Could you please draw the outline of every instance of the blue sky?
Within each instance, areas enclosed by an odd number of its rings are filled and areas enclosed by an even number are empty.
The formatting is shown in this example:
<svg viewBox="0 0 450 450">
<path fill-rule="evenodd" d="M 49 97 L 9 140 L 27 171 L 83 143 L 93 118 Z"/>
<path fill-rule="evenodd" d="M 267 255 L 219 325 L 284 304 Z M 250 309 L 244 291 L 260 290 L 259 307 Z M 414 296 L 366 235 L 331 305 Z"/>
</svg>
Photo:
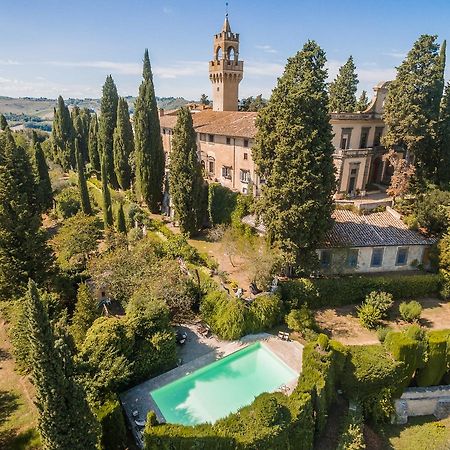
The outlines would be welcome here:
<svg viewBox="0 0 450 450">
<path fill-rule="evenodd" d="M 99 97 L 105 76 L 111 72 L 121 95 L 136 95 L 140 81 L 141 65 L 144 48 L 148 47 L 155 76 L 156 93 L 160 96 L 183 96 L 189 99 L 198 99 L 201 93 L 211 94 L 206 64 L 212 56 L 212 35 L 220 30 L 224 18 L 225 2 L 216 0 L 76 0 L 0 0 L 0 95 L 14 96 L 81 97 Z M 359 88 L 371 92 L 375 83 L 395 77 L 395 69 L 420 33 L 438 34 L 439 40 L 450 39 L 450 0 L 383 0 L 373 1 L 339 0 L 230 0 L 229 14 L 232 30 L 241 34 L 240 58 L 245 61 L 244 78 L 241 84 L 240 97 L 262 93 L 268 97 L 289 56 L 299 50 L 307 39 L 315 39 L 327 53 L 330 77 L 335 75 L 339 66 L 352 54 L 357 65 L 360 81 Z"/>
</svg>

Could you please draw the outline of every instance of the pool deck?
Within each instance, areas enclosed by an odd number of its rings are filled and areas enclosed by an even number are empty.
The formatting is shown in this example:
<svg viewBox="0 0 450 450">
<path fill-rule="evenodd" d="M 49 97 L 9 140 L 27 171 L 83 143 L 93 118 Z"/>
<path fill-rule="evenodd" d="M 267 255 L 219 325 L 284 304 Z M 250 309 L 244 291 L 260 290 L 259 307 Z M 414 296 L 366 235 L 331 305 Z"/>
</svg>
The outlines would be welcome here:
<svg viewBox="0 0 450 450">
<path fill-rule="evenodd" d="M 164 424 L 165 418 L 152 398 L 150 392 L 165 385 L 181 378 L 209 364 L 233 353 L 255 342 L 261 342 L 286 364 L 297 373 L 301 372 L 303 347 L 300 343 L 293 341 L 283 341 L 273 335 L 265 333 L 245 336 L 238 341 L 221 341 L 213 337 L 207 338 L 198 335 L 194 327 L 186 325 L 185 330 L 188 335 L 187 343 L 180 349 L 181 365 L 169 371 L 142 383 L 121 394 L 120 398 L 133 434 L 138 444 L 143 448 L 142 435 L 142 429 L 136 426 L 133 415 L 133 410 L 138 412 L 137 419 L 145 421 L 148 411 L 154 410 L 159 422 Z M 284 388 L 284 392 L 289 394 L 295 388 L 297 380 Z"/>
</svg>

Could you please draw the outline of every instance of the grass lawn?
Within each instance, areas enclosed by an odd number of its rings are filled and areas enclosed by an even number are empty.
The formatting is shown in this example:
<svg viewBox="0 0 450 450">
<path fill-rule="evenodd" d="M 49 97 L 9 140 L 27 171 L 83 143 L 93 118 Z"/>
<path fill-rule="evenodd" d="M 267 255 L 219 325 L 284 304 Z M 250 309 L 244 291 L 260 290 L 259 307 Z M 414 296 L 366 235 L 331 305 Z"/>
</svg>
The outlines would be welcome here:
<svg viewBox="0 0 450 450">
<path fill-rule="evenodd" d="M 11 345 L 6 331 L 7 327 L 6 323 L 0 315 L 0 449 L 11 450 L 27 450 L 40 448 L 39 437 L 35 428 L 37 412 L 33 402 L 33 387 L 27 377 L 22 376 L 14 371 L 14 360 L 11 354 Z"/>
<path fill-rule="evenodd" d="M 448 450 L 450 447 L 450 418 L 439 421 L 433 416 L 424 416 L 422 417 L 410 417 L 407 425 L 388 425 L 384 427 L 384 432 L 386 440 L 386 448 L 397 450 L 415 450 L 419 449 L 428 450 Z"/>
</svg>

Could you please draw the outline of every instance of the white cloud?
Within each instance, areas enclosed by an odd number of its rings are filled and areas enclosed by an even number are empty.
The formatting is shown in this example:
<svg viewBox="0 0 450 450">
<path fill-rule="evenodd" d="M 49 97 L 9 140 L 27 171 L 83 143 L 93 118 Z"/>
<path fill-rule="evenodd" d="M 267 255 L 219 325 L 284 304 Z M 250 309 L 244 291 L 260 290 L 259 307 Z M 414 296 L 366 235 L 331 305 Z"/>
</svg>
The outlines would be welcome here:
<svg viewBox="0 0 450 450">
<path fill-rule="evenodd" d="M 396 76 L 396 72 L 395 68 L 386 68 L 380 67 L 375 64 L 371 63 L 362 63 L 357 67 L 356 71 L 358 75 L 358 78 L 361 84 L 373 86 L 377 84 L 381 81 L 393 80 Z M 328 74 L 328 80 L 331 81 L 335 78 L 338 73 L 339 69 L 346 61 L 330 60 L 327 62 Z"/>
<path fill-rule="evenodd" d="M 283 72 L 284 68 L 284 64 L 277 63 L 263 62 L 249 61 L 248 63 L 244 61 L 244 75 L 265 76 L 276 77 L 280 76 Z"/>
<path fill-rule="evenodd" d="M 388 56 L 399 59 L 404 59 L 407 55 L 407 53 L 405 52 L 400 52 L 393 50 L 395 51 L 387 52 L 382 53 L 383 55 Z"/>
<path fill-rule="evenodd" d="M 181 77 L 194 76 L 207 76 L 208 70 L 208 63 L 203 61 L 177 61 L 170 65 L 164 66 L 158 66 L 153 67 L 153 72 L 156 77 L 167 79 L 173 79 Z"/>
<path fill-rule="evenodd" d="M 60 67 L 71 67 L 88 68 L 92 68 L 106 70 L 121 74 L 128 75 L 137 75 L 141 74 L 142 70 L 142 66 L 140 64 L 134 63 L 114 62 L 110 61 L 82 61 L 78 62 L 64 61 L 50 61 L 46 63 L 48 64 Z"/>
<path fill-rule="evenodd" d="M 9 59 L 5 60 L 0 59 L 0 65 L 5 66 L 14 65 L 18 65 L 21 64 L 17 61 Z"/>
<path fill-rule="evenodd" d="M 260 50 L 261 50 L 266 53 L 277 53 L 277 49 L 276 51 L 272 46 L 268 45 L 256 45 L 255 47 Z"/>
</svg>

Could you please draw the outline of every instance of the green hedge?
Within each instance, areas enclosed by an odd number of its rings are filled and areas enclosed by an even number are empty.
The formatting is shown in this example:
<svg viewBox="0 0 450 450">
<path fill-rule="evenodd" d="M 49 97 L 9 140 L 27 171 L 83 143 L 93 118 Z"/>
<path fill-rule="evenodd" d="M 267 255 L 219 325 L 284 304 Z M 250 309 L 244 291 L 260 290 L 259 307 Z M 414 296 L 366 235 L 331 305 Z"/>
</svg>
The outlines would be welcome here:
<svg viewBox="0 0 450 450">
<path fill-rule="evenodd" d="M 363 431 L 364 420 L 360 412 L 353 412 L 349 411 L 344 423 L 343 430 L 336 450 L 362 450 L 366 449 L 365 441 Z"/>
<path fill-rule="evenodd" d="M 236 206 L 238 194 L 223 186 L 219 183 L 210 183 L 208 190 L 208 213 L 209 219 L 212 225 L 225 224 L 231 224 L 231 215 Z"/>
<path fill-rule="evenodd" d="M 438 294 L 440 290 L 441 278 L 439 274 L 419 274 L 417 275 L 369 276 L 351 276 L 335 278 L 307 279 L 299 279 L 280 283 L 282 299 L 289 305 L 295 303 L 296 305 L 306 303 L 313 309 L 330 306 L 339 306 L 362 303 L 367 295 L 373 291 L 382 291 L 393 294 L 395 300 L 400 300 L 421 297 Z"/>
<path fill-rule="evenodd" d="M 449 346 L 450 330 L 442 330 L 438 331 L 430 331 L 428 334 L 428 349 L 427 353 L 428 357 L 424 368 L 417 371 L 416 376 L 416 381 L 418 386 L 431 386 L 440 384 L 448 369 L 448 363 L 450 350 Z"/>
<path fill-rule="evenodd" d="M 125 448 L 126 438 L 126 428 L 121 406 L 116 396 L 114 396 L 106 401 L 96 412 L 96 416 L 101 426 L 101 440 L 102 448 L 108 450 L 119 450 Z"/>
</svg>

